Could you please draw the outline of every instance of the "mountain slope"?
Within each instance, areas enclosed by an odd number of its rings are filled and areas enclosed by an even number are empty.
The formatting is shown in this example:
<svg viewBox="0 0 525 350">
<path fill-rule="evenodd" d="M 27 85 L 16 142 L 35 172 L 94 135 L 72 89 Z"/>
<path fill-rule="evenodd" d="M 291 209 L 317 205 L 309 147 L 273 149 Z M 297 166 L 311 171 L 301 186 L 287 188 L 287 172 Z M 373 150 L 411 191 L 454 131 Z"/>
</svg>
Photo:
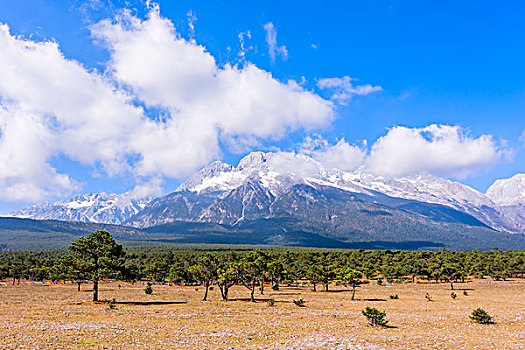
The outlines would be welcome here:
<svg viewBox="0 0 525 350">
<path fill-rule="evenodd" d="M 498 205 L 498 209 L 507 222 L 511 222 L 520 232 L 525 232 L 525 174 L 517 174 L 510 178 L 497 180 L 489 188 L 486 193 L 486 194 L 492 201 Z"/>
<path fill-rule="evenodd" d="M 51 203 L 46 202 L 39 204 L 11 213 L 11 217 L 28 218 L 42 220 L 51 220 L 72 221 L 113 224 L 120 224 L 130 217 L 143 209 L 145 205 L 151 201 L 151 198 L 141 199 L 130 198 L 127 194 L 120 195 L 103 193 L 99 194 L 87 193 L 89 194 L 78 194 L 69 199 Z"/>
<path fill-rule="evenodd" d="M 426 203 L 443 205 L 469 215 L 495 230 L 519 233 L 525 232 L 521 219 L 510 216 L 501 206 L 494 203 L 488 196 L 462 184 L 427 174 L 397 178 L 391 178 L 369 174 L 361 169 L 351 173 L 333 169 L 324 169 L 321 164 L 306 156 L 289 153 L 270 153 L 254 152 L 242 159 L 236 168 L 224 163 L 216 162 L 205 168 L 180 186 L 175 192 L 185 197 L 189 193 L 199 196 L 208 195 L 220 203 L 227 196 L 230 200 L 234 194 L 230 192 L 245 185 L 249 181 L 267 191 L 266 196 L 270 195 L 276 198 L 296 184 L 322 185 L 340 189 L 353 193 L 360 193 L 373 197 L 382 194 L 395 198 L 401 198 Z M 211 213 L 203 212 L 199 215 L 186 217 L 182 215 L 173 216 L 171 220 L 206 221 L 233 223 L 230 219 L 224 217 L 232 214 L 237 220 L 242 216 L 226 212 L 230 210 L 239 210 L 239 206 L 233 204 L 222 209 L 223 220 L 216 220 L 219 204 L 215 204 Z M 154 220 L 142 220 L 141 215 L 149 211 L 148 206 L 127 224 L 139 227 L 145 227 L 170 221 L 170 216 L 161 214 Z M 266 217 L 270 214 L 266 212 L 255 217 Z M 200 209 L 206 211 L 205 207 Z"/>
</svg>

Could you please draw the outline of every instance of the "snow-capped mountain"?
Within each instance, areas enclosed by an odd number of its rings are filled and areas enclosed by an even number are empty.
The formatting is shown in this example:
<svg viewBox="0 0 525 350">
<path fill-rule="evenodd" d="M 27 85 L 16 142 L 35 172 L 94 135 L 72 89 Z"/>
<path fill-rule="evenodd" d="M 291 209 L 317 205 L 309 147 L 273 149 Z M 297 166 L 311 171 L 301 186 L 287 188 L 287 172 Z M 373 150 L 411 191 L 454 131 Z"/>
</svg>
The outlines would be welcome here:
<svg viewBox="0 0 525 350">
<path fill-rule="evenodd" d="M 78 194 L 69 199 L 60 201 L 53 203 L 46 202 L 34 205 L 11 213 L 10 216 L 22 218 L 27 218 L 45 220 L 75 221 L 86 222 L 112 224 L 120 224 L 143 209 L 151 200 L 151 198 L 138 199 L 130 198 L 128 194 L 112 194 L 102 193 L 98 194 L 88 193 L 86 194 Z"/>
<path fill-rule="evenodd" d="M 335 188 L 353 194 L 357 194 L 378 200 L 381 195 L 425 203 L 444 205 L 472 216 L 493 229 L 511 232 L 524 232 L 523 228 L 515 218 L 511 218 L 500 210 L 501 206 L 495 203 L 486 195 L 463 184 L 427 174 L 397 178 L 392 178 L 373 175 L 362 169 L 352 172 L 346 172 L 336 169 L 327 169 L 318 162 L 305 155 L 285 152 L 271 153 L 253 152 L 242 159 L 236 167 L 217 161 L 204 168 L 184 183 L 173 193 L 155 201 L 142 212 L 130 219 L 127 223 L 133 226 L 146 227 L 178 220 L 235 224 L 246 218 L 271 217 L 275 202 L 295 186 L 304 185 L 315 188 L 326 187 Z"/>
<path fill-rule="evenodd" d="M 486 195 L 495 203 L 502 206 L 507 206 L 521 204 L 525 204 L 525 174 L 517 174 L 512 177 L 507 179 L 500 179 L 495 181 L 487 190 Z"/>
<path fill-rule="evenodd" d="M 507 222 L 511 222 L 521 232 L 525 232 L 525 174 L 517 174 L 510 178 L 497 180 L 489 188 L 486 193 L 486 194 L 492 201 L 498 205 L 498 209 Z"/>
<path fill-rule="evenodd" d="M 421 202 L 445 205 L 469 214 L 498 231 L 523 232 L 524 227 L 516 220 L 502 212 L 500 203 L 492 200 L 490 196 L 484 194 L 466 185 L 428 174 L 395 178 L 373 175 L 361 169 L 351 172 L 345 172 L 335 169 L 325 169 L 320 163 L 305 155 L 290 153 L 270 153 L 254 152 L 242 159 L 236 168 L 221 162 L 215 162 L 206 167 L 177 189 L 177 192 L 188 191 L 203 193 L 230 191 L 240 186 L 249 179 L 259 181 L 262 186 L 275 196 L 294 185 L 300 183 L 315 184 L 336 187 L 347 191 L 372 195 L 375 191 L 392 197 L 408 199 Z M 501 198 L 513 197 L 516 201 L 515 195 L 508 190 Z M 522 187 L 521 195 L 525 200 L 525 191 Z M 523 182 L 513 181 L 525 185 L 525 176 Z"/>
<path fill-rule="evenodd" d="M 78 195 L 68 200 L 51 203 L 38 204 L 11 214 L 18 217 L 121 224 L 143 228 L 179 221 L 219 223 L 229 225 L 239 225 L 252 220 L 275 218 L 280 216 L 297 217 L 316 208 L 310 215 L 314 216 L 324 208 L 324 216 L 318 216 L 317 222 L 323 229 L 340 221 L 342 216 L 348 215 L 342 228 L 360 230 L 348 219 L 359 217 L 362 222 L 369 220 L 360 214 L 362 210 L 372 213 L 377 211 L 388 213 L 398 222 L 405 220 L 416 222 L 421 218 L 412 215 L 419 213 L 438 221 L 444 218 L 464 224 L 485 225 L 495 230 L 516 233 L 525 233 L 525 175 L 521 174 L 507 180 L 499 180 L 484 194 L 463 184 L 427 174 L 395 178 L 373 175 L 364 169 L 348 172 L 323 167 L 319 162 L 305 155 L 286 152 L 267 153 L 253 152 L 242 159 L 236 167 L 219 161 L 211 163 L 178 187 L 175 192 L 156 199 L 133 199 L 127 194 L 94 194 Z M 355 204 L 353 208 L 348 207 L 350 202 Z"/>
</svg>

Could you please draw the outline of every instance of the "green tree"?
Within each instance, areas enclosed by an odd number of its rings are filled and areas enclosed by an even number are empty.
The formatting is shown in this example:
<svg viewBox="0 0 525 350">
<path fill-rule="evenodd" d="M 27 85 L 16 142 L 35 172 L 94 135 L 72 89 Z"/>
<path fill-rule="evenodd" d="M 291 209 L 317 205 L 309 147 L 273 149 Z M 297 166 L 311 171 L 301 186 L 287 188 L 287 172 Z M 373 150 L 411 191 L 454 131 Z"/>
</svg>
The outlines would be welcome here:
<svg viewBox="0 0 525 350">
<path fill-rule="evenodd" d="M 207 300 L 208 293 L 210 284 L 217 279 L 217 272 L 218 264 L 217 257 L 210 254 L 206 254 L 198 257 L 194 265 L 190 266 L 190 271 L 193 275 L 195 279 L 205 285 L 205 293 L 203 298 L 203 302 Z"/>
<path fill-rule="evenodd" d="M 93 301 L 98 301 L 99 280 L 104 277 L 109 278 L 118 276 L 122 272 L 124 265 L 124 259 L 125 253 L 121 245 L 117 244 L 114 238 L 107 231 L 101 230 L 97 230 L 86 236 L 78 238 L 69 248 L 75 255 L 78 263 L 78 269 L 89 277 L 93 282 Z"/>
<path fill-rule="evenodd" d="M 340 272 L 341 276 L 341 280 L 351 285 L 352 287 L 352 292 L 351 299 L 353 302 L 355 295 L 355 293 L 357 286 L 363 283 L 362 279 L 363 275 L 361 272 L 350 268 L 345 268 Z"/>
<path fill-rule="evenodd" d="M 246 287 L 251 290 L 250 298 L 252 302 L 255 302 L 254 294 L 255 290 L 255 286 L 258 281 L 261 287 L 261 294 L 263 294 L 263 285 L 268 265 L 270 261 L 270 257 L 267 252 L 259 251 L 253 251 L 246 255 L 242 260 L 239 265 L 240 278 Z"/>
</svg>

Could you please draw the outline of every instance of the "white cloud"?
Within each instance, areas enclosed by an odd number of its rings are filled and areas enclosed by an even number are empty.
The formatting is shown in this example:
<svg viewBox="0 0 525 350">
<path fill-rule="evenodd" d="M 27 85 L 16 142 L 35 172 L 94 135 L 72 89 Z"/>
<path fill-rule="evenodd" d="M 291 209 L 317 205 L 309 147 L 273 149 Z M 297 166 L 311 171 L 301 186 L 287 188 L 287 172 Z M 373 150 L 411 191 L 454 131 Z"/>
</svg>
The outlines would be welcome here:
<svg viewBox="0 0 525 350">
<path fill-rule="evenodd" d="M 161 17 L 157 9 L 151 12 L 147 20 L 142 21 L 128 14 L 116 22 L 104 21 L 93 27 L 93 34 L 105 42 L 111 52 L 110 66 L 114 76 L 117 80 L 131 87 L 138 98 L 148 105 L 167 108 L 172 115 L 173 131 L 183 126 L 189 126 L 181 136 L 192 140 L 187 141 L 191 144 L 213 145 L 217 145 L 218 135 L 231 143 L 247 141 L 250 146 L 258 139 L 281 139 L 291 130 L 318 128 L 330 122 L 333 117 L 332 103 L 301 87 L 296 81 L 281 83 L 270 74 L 249 63 L 240 68 L 228 64 L 222 67 L 217 66 L 214 58 L 203 47 L 179 37 L 170 21 Z M 149 172 L 160 166 L 180 167 L 180 161 L 151 158 L 140 166 L 144 172 Z"/>
<path fill-rule="evenodd" d="M 22 201 L 26 200 L 31 201 L 42 200 L 50 195 L 67 192 L 76 188 L 76 184 L 65 174 L 59 174 L 54 168 L 49 165 L 48 160 L 54 153 L 53 136 L 46 125 L 46 121 L 39 116 L 16 107 L 4 105 L 0 107 L 0 200 Z"/>
<path fill-rule="evenodd" d="M 308 155 L 321 163 L 325 168 L 336 168 L 345 171 L 352 171 L 362 165 L 367 154 L 366 143 L 365 141 L 362 147 L 350 144 L 343 138 L 339 140 L 335 145 L 330 144 L 320 136 L 317 135 L 313 137 L 307 137 L 300 147 L 300 152 Z"/>
<path fill-rule="evenodd" d="M 268 47 L 269 53 L 272 63 L 275 62 L 276 56 L 280 55 L 283 60 L 286 60 L 288 57 L 288 53 L 287 49 L 285 45 L 279 46 L 277 44 L 277 33 L 275 28 L 272 22 L 269 22 L 264 25 L 264 29 L 266 32 L 266 40 Z"/>
<path fill-rule="evenodd" d="M 195 24 L 197 20 L 196 14 L 191 10 L 187 13 L 187 18 L 190 36 L 190 39 L 193 39 L 195 35 Z"/>
<path fill-rule="evenodd" d="M 463 178 L 477 171 L 489 168 L 506 156 L 506 151 L 499 148 L 490 135 L 483 135 L 476 138 L 469 135 L 458 126 L 436 125 L 431 125 L 423 128 L 410 128 L 399 126 L 390 129 L 388 133 L 375 142 L 365 163 L 366 167 L 373 173 L 390 176 L 401 176 L 424 172 L 450 177 Z"/>
<path fill-rule="evenodd" d="M 319 176 L 320 165 L 314 160 L 301 154 L 297 154 L 294 152 L 283 152 L 279 151 L 274 153 L 267 153 L 267 165 L 273 169 L 277 169 L 280 173 L 300 179 L 306 177 L 315 177 Z"/>
<path fill-rule="evenodd" d="M 522 141 L 520 142 L 525 143 L 525 130 L 524 130 L 521 135 L 519 139 L 519 141 Z"/>
<path fill-rule="evenodd" d="M 58 196 L 77 189 L 75 182 L 66 174 L 59 174 L 51 164 L 54 157 L 63 156 L 86 166 L 100 168 L 109 175 L 133 176 L 141 185 L 151 178 L 183 178 L 221 154 L 219 141 L 223 140 L 232 147 L 247 148 L 257 145 L 263 140 L 278 140 L 294 130 L 320 128 L 330 123 L 334 116 L 332 103 L 303 88 L 296 81 L 280 82 L 269 73 L 247 62 L 242 68 L 229 65 L 219 67 L 204 47 L 180 37 L 169 20 L 161 17 L 155 5 L 146 20 L 141 20 L 125 12 L 118 18 L 101 22 L 93 27 L 93 35 L 104 42 L 110 50 L 109 74 L 102 75 L 95 71 L 89 71 L 79 62 L 65 58 L 55 42 L 36 42 L 11 35 L 7 25 L 0 25 L 0 195 L 2 199 L 31 201 Z M 161 119 L 151 119 L 135 103 L 138 99 L 149 107 L 160 107 L 167 115 Z"/>
<path fill-rule="evenodd" d="M 347 105 L 350 99 L 355 95 L 366 95 L 370 94 L 374 92 L 382 91 L 382 86 L 373 86 L 369 84 L 361 85 L 354 85 L 353 82 L 359 80 L 355 78 L 350 78 L 349 76 L 345 76 L 340 78 L 327 78 L 319 79 L 317 84 L 320 89 L 332 91 L 331 99 L 337 103 L 343 105 Z"/>
<path fill-rule="evenodd" d="M 239 60 L 242 65 L 246 64 L 246 54 L 248 51 L 253 49 L 253 45 L 249 45 L 247 48 L 245 38 L 251 39 L 251 33 L 248 29 L 248 31 L 239 33 L 238 36 L 239 41 L 240 49 L 238 53 Z"/>
</svg>

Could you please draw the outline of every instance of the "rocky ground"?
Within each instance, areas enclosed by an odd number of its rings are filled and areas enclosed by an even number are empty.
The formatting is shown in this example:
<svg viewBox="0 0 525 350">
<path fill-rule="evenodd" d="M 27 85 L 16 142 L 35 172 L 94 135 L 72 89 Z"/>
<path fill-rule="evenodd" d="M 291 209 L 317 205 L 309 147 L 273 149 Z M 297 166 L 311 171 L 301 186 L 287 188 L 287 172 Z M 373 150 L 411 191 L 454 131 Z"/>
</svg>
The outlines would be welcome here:
<svg viewBox="0 0 525 350">
<path fill-rule="evenodd" d="M 80 293 L 73 284 L 0 286 L 0 349 L 9 349 L 233 349 L 525 349 L 525 281 L 491 282 L 487 279 L 456 285 L 457 300 L 452 300 L 448 284 L 378 286 L 374 284 L 362 286 L 357 293 L 355 302 L 350 300 L 350 291 L 342 286 L 332 286 L 332 292 L 312 292 L 310 287 L 282 287 L 278 292 L 267 289 L 261 298 L 276 300 L 274 305 L 262 300 L 256 303 L 246 301 L 250 291 L 241 286 L 234 287 L 230 296 L 241 300 L 223 302 L 216 287 L 210 293 L 210 301 L 202 302 L 203 287 L 154 285 L 152 295 L 144 294 L 144 284 L 102 283 L 100 293 L 102 299 L 116 299 L 115 309 L 110 308 L 107 303 L 91 303 L 91 284 L 83 285 Z M 368 305 L 387 311 L 390 328 L 370 328 L 361 312 Z M 487 325 L 476 324 L 469 319 L 470 313 L 479 306 L 492 315 L 497 323 Z M 306 307 L 298 307 L 291 301 L 302 298 Z M 397 301 L 388 297 L 394 294 L 400 295 Z M 425 298 L 426 292 L 431 296 L 432 302 Z"/>
</svg>

